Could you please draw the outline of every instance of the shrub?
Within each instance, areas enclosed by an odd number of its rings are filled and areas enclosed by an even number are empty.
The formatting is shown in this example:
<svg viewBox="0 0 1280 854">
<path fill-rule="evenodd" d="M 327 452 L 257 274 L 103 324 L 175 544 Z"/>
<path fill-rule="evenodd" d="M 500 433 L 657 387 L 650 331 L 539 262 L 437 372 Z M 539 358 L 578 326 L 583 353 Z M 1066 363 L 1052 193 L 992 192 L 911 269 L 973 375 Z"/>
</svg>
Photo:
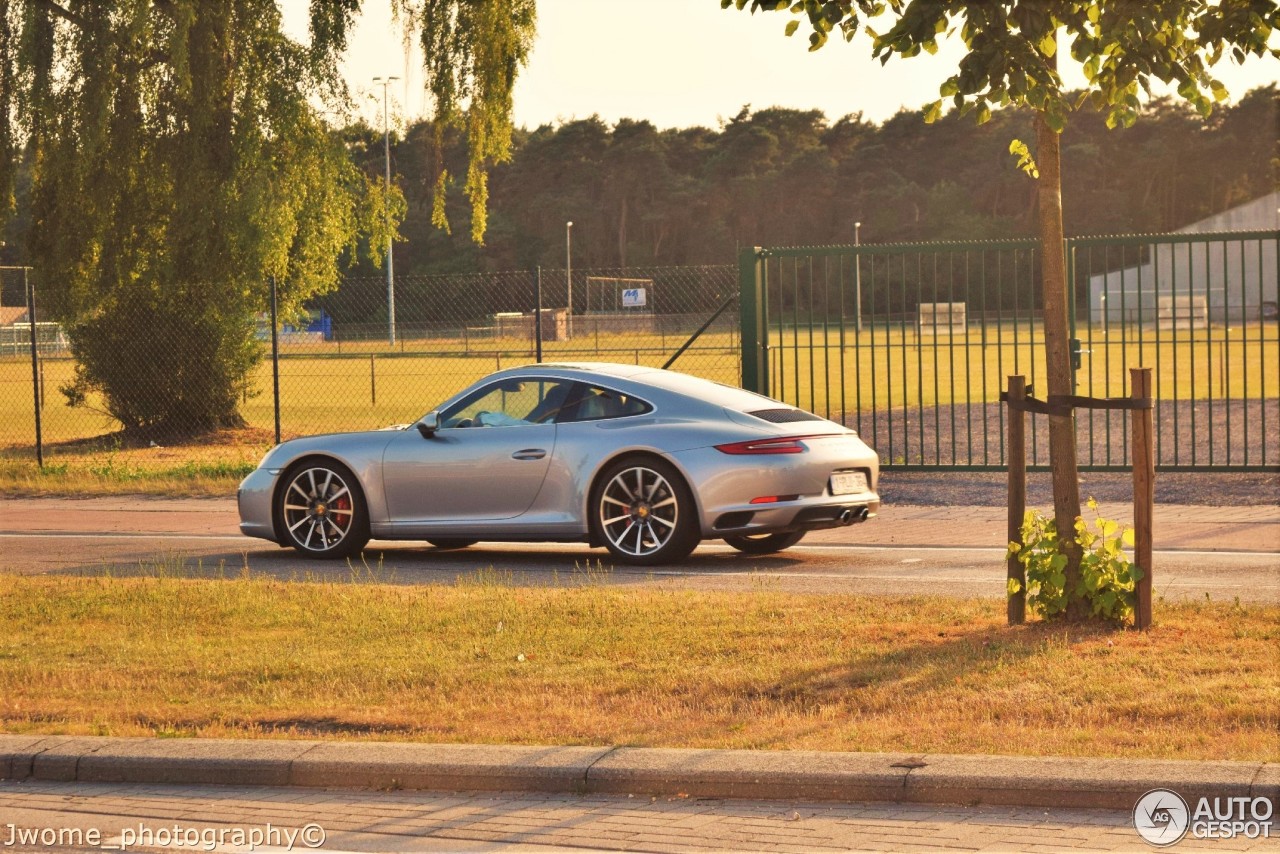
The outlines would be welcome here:
<svg viewBox="0 0 1280 854">
<path fill-rule="evenodd" d="M 1133 620 L 1136 582 L 1143 577 L 1143 570 L 1128 559 L 1123 549 L 1133 545 L 1133 529 L 1099 516 L 1097 502 L 1091 497 L 1087 503 L 1095 518 L 1092 527 L 1081 517 L 1075 519 L 1075 540 L 1083 550 L 1080 581 L 1074 590 L 1066 590 L 1065 568 L 1067 561 L 1054 520 L 1037 510 L 1026 511 L 1021 531 L 1022 543 L 1010 542 L 1007 557 L 1016 557 L 1025 569 L 1027 605 L 1031 611 L 1046 619 L 1062 617 L 1071 602 L 1083 600 L 1089 604 L 1091 615 L 1102 620 L 1124 624 Z M 1009 596 L 1019 592 L 1019 583 L 1011 578 L 1008 583 Z"/>
</svg>

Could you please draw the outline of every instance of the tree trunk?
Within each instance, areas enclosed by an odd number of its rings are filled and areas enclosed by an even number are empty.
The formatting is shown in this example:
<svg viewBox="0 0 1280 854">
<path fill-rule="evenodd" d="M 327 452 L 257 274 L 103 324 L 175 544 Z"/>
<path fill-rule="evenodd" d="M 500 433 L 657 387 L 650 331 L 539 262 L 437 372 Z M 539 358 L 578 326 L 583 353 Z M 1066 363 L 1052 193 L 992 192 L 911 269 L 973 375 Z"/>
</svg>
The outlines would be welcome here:
<svg viewBox="0 0 1280 854">
<path fill-rule="evenodd" d="M 1039 225 L 1042 259 L 1043 322 L 1046 348 L 1048 395 L 1072 395 L 1074 390 L 1069 344 L 1069 312 L 1070 288 L 1066 278 L 1061 187 L 1059 136 L 1038 112 L 1036 117 Z M 1080 579 L 1081 546 L 1075 541 L 1074 524 L 1080 513 L 1080 505 L 1075 420 L 1074 413 L 1049 417 L 1049 444 L 1054 500 L 1054 518 L 1063 550 L 1068 559 L 1065 588 L 1069 597 L 1073 596 Z M 1081 599 L 1069 605 L 1067 619 L 1081 619 L 1087 615 L 1087 604 Z"/>
</svg>

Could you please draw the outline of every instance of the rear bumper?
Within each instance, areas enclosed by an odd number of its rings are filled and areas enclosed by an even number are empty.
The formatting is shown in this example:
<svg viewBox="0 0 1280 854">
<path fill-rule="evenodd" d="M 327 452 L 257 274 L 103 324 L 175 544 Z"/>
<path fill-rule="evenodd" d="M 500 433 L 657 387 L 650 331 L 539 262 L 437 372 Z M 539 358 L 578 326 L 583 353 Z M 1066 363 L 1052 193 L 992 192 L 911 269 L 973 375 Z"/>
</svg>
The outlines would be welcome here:
<svg viewBox="0 0 1280 854">
<path fill-rule="evenodd" d="M 876 489 L 878 482 L 878 456 L 854 436 L 811 442 L 807 453 L 732 457 L 709 447 L 676 453 L 671 457 L 699 487 L 699 511 L 703 539 L 841 527 L 874 518 L 882 503 Z M 833 471 L 864 470 L 870 488 L 866 492 L 832 495 L 829 488 Z"/>
<path fill-rule="evenodd" d="M 803 506 L 779 506 L 766 509 L 732 510 L 714 519 L 709 531 L 704 529 L 704 538 L 712 538 L 736 535 L 818 530 L 842 527 L 867 521 L 878 514 L 880 503 L 878 496 L 863 494 L 855 502 L 811 504 Z"/>
</svg>

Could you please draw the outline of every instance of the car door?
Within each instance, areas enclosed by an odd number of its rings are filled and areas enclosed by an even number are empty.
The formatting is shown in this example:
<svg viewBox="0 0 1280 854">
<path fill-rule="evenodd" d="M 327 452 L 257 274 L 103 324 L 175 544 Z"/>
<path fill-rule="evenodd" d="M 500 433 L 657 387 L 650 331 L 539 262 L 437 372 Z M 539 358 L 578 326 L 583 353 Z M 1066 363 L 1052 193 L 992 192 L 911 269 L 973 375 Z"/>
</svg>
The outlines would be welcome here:
<svg viewBox="0 0 1280 854">
<path fill-rule="evenodd" d="M 383 458 L 383 479 L 389 519 L 393 522 L 473 521 L 510 519 L 523 513 L 533 504 L 546 476 L 555 449 L 556 435 L 555 417 L 573 383 L 546 379 L 507 380 L 484 386 L 440 414 L 440 428 L 428 439 L 415 430 L 404 431 L 388 444 Z"/>
</svg>

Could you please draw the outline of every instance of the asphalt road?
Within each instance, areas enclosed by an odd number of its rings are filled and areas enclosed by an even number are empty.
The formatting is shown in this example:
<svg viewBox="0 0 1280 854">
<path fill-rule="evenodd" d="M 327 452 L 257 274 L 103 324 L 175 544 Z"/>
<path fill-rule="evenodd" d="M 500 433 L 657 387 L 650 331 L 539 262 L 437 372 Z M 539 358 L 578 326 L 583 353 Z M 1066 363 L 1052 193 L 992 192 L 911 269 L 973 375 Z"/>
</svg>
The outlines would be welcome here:
<svg viewBox="0 0 1280 854">
<path fill-rule="evenodd" d="M 704 544 L 685 563 L 644 569 L 613 567 L 607 551 L 574 544 L 481 544 L 462 551 L 441 551 L 424 544 L 372 542 L 361 562 L 321 562 L 237 533 L 234 501 L 208 500 L 111 499 L 0 501 L 0 570 L 19 573 L 129 574 L 163 572 L 196 576 L 237 575 L 246 569 L 284 579 L 360 578 L 402 584 L 447 583 L 493 570 L 517 584 L 560 585 L 595 582 L 696 587 L 706 589 L 769 589 L 813 593 L 922 594 L 1003 598 L 1005 522 L 1000 508 L 890 508 L 878 519 L 848 528 L 814 533 L 796 548 L 768 557 L 746 557 L 718 542 Z M 1280 512 L 1273 508 L 1215 508 L 1216 513 L 1181 507 L 1182 513 L 1166 510 L 1165 537 L 1158 536 L 1153 577 L 1157 596 L 1170 600 L 1211 598 L 1216 601 L 1280 602 Z"/>
</svg>

